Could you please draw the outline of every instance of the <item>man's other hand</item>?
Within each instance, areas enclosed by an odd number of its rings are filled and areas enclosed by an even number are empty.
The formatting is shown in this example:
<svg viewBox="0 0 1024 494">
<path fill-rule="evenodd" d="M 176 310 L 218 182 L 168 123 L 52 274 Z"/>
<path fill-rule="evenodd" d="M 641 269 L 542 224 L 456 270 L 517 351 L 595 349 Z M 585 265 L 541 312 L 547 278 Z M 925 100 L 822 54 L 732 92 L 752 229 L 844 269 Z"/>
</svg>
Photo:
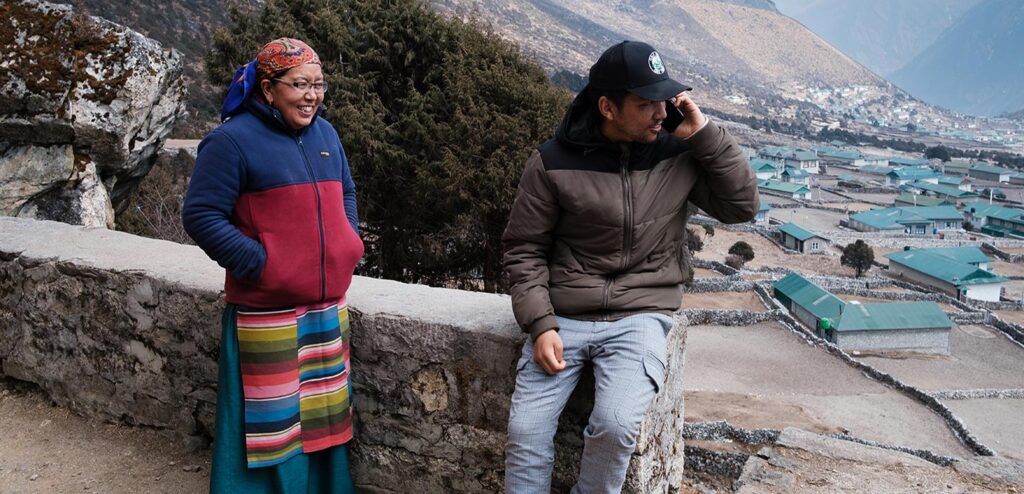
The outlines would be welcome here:
<svg viewBox="0 0 1024 494">
<path fill-rule="evenodd" d="M 534 343 L 534 359 L 548 375 L 553 375 L 565 369 L 566 364 L 563 358 L 563 343 L 558 331 L 553 329 L 545 332 L 538 336 Z"/>
<path fill-rule="evenodd" d="M 676 107 L 680 109 L 684 116 L 684 121 L 674 130 L 673 135 L 683 139 L 687 139 L 697 132 L 704 126 L 706 118 L 699 108 L 685 92 L 683 92 L 674 97 L 673 102 Z"/>
</svg>

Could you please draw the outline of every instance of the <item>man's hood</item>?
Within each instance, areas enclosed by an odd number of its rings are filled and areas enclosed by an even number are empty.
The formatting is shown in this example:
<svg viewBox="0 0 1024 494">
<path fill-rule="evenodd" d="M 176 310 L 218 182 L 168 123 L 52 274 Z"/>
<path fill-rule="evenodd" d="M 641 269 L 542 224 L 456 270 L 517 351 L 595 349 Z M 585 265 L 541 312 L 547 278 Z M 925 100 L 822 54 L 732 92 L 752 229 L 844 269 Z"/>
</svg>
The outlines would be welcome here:
<svg viewBox="0 0 1024 494">
<path fill-rule="evenodd" d="M 595 106 L 590 100 L 589 87 L 585 87 L 570 104 L 555 134 L 556 140 L 564 145 L 581 148 L 587 153 L 602 150 L 618 154 L 625 148 L 629 148 L 631 165 L 653 159 L 657 161 L 690 149 L 685 141 L 660 131 L 657 139 L 650 143 L 633 142 L 626 145 L 610 141 L 601 133 L 599 125 L 600 119 Z"/>
<path fill-rule="evenodd" d="M 606 138 L 600 131 L 598 123 L 600 119 L 596 113 L 596 108 L 591 104 L 588 92 L 589 88 L 584 88 L 575 98 L 569 106 L 556 132 L 555 138 L 563 144 L 588 149 L 597 149 L 602 148 L 612 150 L 619 149 L 617 145 Z"/>
</svg>

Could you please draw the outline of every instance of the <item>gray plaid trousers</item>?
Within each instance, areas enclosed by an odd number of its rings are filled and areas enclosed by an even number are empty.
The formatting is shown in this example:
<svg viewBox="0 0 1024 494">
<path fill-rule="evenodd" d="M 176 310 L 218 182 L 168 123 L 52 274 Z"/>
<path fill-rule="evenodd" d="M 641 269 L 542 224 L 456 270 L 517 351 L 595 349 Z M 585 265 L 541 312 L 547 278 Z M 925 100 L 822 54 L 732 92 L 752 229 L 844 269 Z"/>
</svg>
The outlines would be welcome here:
<svg viewBox="0 0 1024 494">
<path fill-rule="evenodd" d="M 633 316 L 616 321 L 583 321 L 557 317 L 566 368 L 554 376 L 547 375 L 533 359 L 533 342 L 527 339 L 517 366 L 516 386 L 511 405 L 506 450 L 505 488 L 508 493 L 549 493 L 555 453 L 553 441 L 559 417 L 578 382 L 585 361 L 593 362 L 595 381 L 595 405 L 584 433 L 584 448 L 579 477 L 572 490 L 574 494 L 619 493 L 624 482 L 629 460 L 634 451 L 641 421 L 664 379 L 666 337 L 673 324 L 672 317 L 652 313 Z"/>
</svg>

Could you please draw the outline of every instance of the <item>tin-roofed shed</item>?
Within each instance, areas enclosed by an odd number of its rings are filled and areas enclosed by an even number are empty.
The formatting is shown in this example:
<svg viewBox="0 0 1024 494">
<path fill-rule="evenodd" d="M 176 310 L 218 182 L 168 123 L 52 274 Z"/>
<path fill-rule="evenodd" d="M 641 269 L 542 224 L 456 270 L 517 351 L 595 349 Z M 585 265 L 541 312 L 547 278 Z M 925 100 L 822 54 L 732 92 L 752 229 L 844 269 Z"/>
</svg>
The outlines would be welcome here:
<svg viewBox="0 0 1024 494">
<path fill-rule="evenodd" d="M 794 223 L 786 223 L 780 227 L 780 242 L 787 248 L 803 253 L 808 253 L 819 252 L 827 248 L 828 243 L 825 238 L 810 231 Z"/>
<path fill-rule="evenodd" d="M 794 316 L 810 328 L 819 329 L 819 321 L 824 319 L 835 320 L 839 315 L 843 305 L 843 301 L 797 273 L 790 273 L 773 285 L 775 298 L 792 312 Z"/>
<path fill-rule="evenodd" d="M 845 350 L 902 351 L 945 354 L 949 352 L 949 333 L 953 325 L 949 318 L 935 302 L 927 301 L 913 302 L 869 303 L 850 302 L 845 304 L 839 319 L 822 330 L 823 337 Z"/>
<path fill-rule="evenodd" d="M 950 257 L 948 249 L 934 249 L 939 252 L 932 252 L 933 249 L 912 249 L 884 255 L 890 260 L 890 271 L 916 283 L 934 288 L 960 300 L 967 298 L 988 301 L 1000 301 L 1002 284 L 1008 280 L 969 262 L 961 262 L 954 257 Z"/>
</svg>

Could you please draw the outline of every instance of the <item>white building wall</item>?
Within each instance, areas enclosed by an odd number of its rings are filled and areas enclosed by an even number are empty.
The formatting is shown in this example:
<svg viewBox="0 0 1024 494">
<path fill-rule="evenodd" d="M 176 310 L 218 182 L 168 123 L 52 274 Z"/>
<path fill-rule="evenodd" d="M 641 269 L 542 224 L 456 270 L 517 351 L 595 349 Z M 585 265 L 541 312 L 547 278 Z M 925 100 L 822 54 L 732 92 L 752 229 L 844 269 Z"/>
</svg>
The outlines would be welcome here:
<svg viewBox="0 0 1024 494">
<path fill-rule="evenodd" d="M 1000 299 L 1001 291 L 1003 283 L 990 283 L 992 284 L 968 285 L 966 288 L 967 290 L 966 297 L 978 300 L 998 302 Z"/>
<path fill-rule="evenodd" d="M 820 252 L 826 249 L 827 243 L 825 240 L 819 237 L 811 237 L 804 242 L 804 248 L 803 253 L 809 253 Z"/>
<path fill-rule="evenodd" d="M 907 267 L 896 262 L 890 261 L 890 270 L 901 275 L 906 279 L 925 285 L 932 287 L 955 298 L 959 299 L 957 287 L 948 283 Z M 965 296 L 973 299 L 987 301 L 998 301 L 1001 294 L 1001 290 L 1003 282 L 965 286 L 967 291 Z"/>
</svg>

